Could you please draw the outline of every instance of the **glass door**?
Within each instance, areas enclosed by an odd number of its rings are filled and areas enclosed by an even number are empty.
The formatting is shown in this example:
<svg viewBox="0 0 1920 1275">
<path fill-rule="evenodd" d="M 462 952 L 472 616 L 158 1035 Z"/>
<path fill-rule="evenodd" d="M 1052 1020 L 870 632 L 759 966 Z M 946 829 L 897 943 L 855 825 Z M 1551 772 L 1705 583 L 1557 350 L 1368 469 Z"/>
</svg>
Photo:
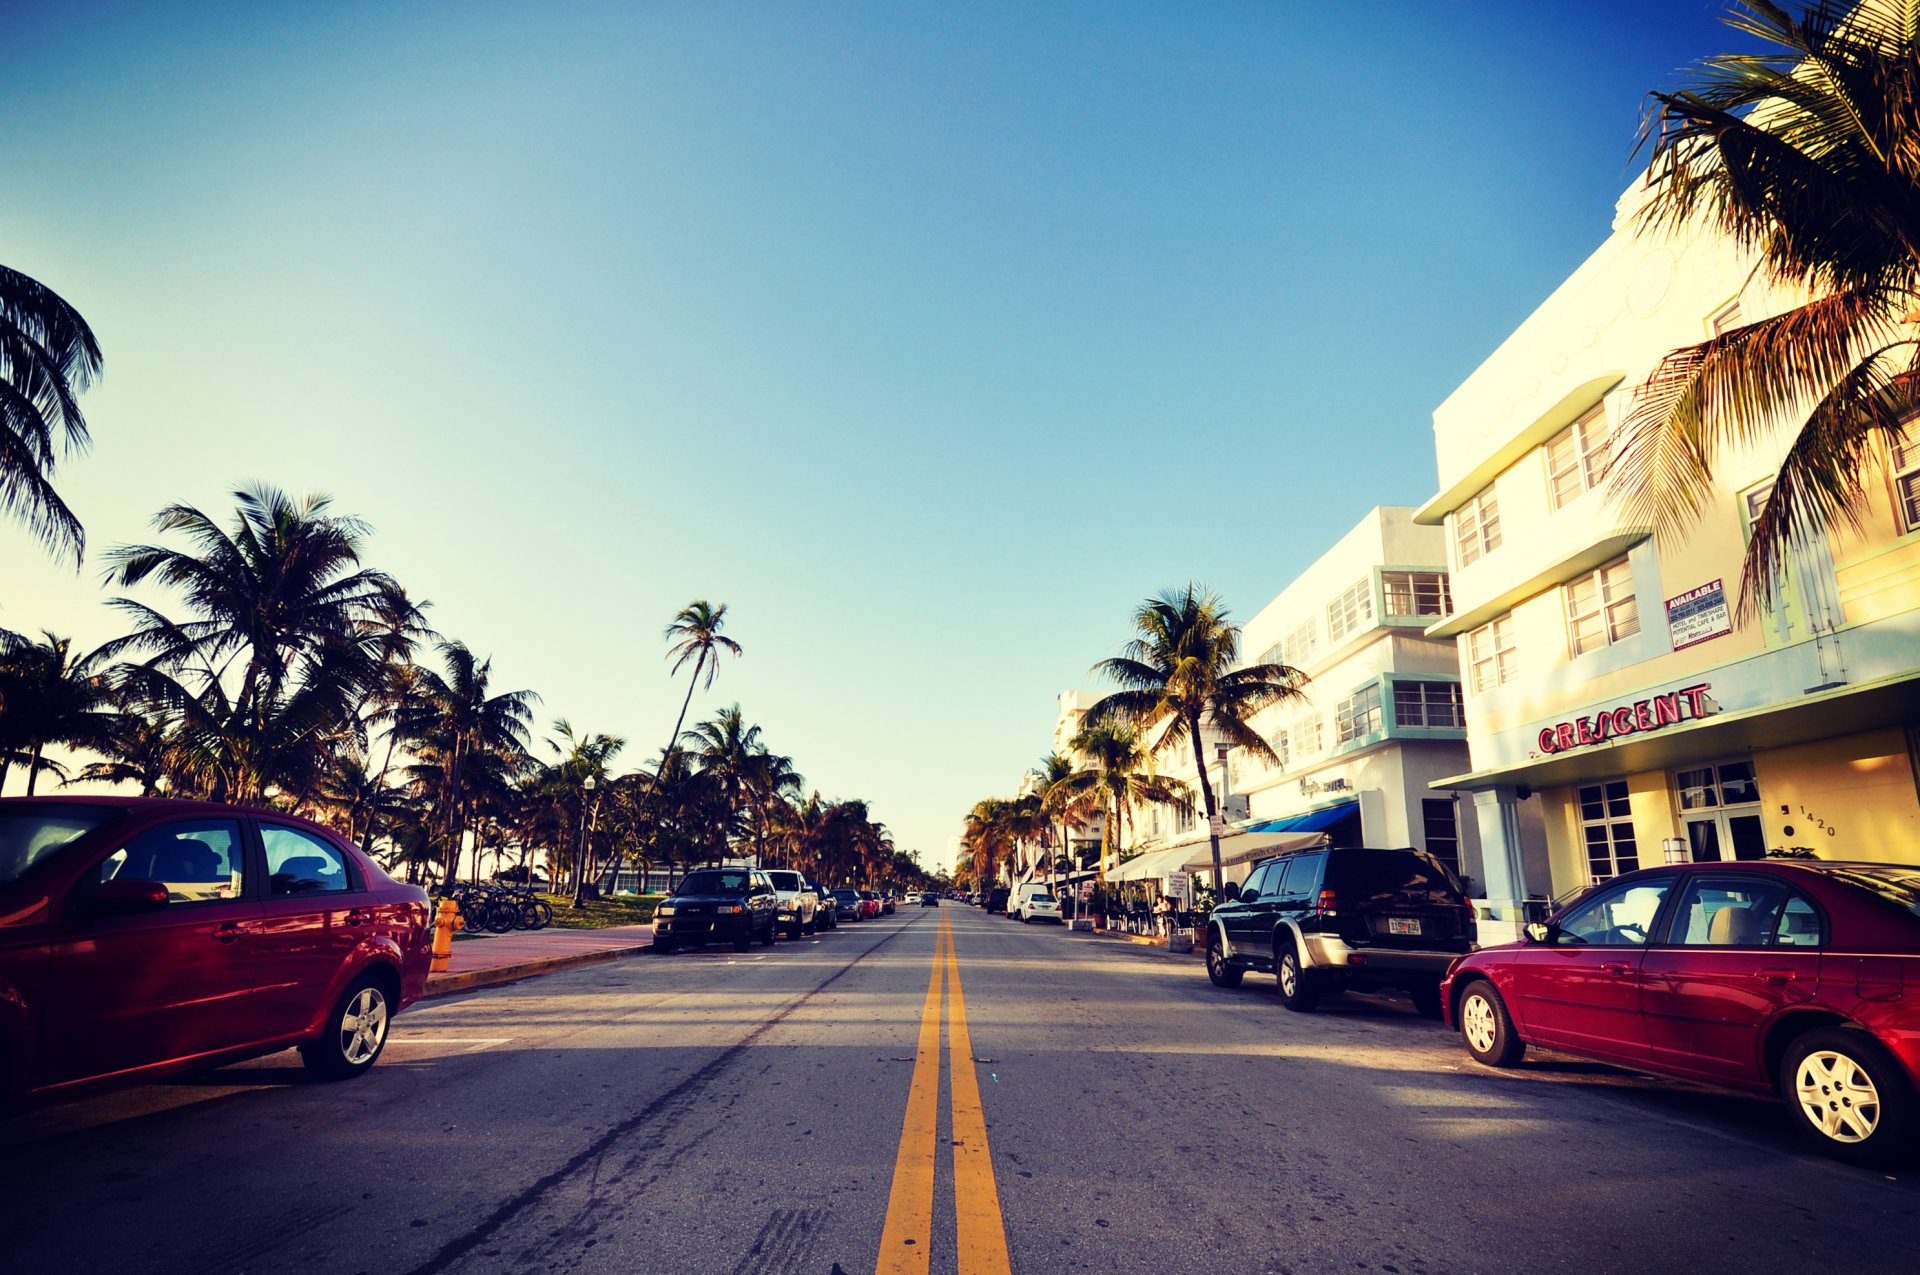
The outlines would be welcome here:
<svg viewBox="0 0 1920 1275">
<path fill-rule="evenodd" d="M 1751 761 L 1741 760 L 1679 771 L 1675 775 L 1683 824 L 1693 862 L 1761 859 L 1766 853 L 1759 793 Z"/>
</svg>

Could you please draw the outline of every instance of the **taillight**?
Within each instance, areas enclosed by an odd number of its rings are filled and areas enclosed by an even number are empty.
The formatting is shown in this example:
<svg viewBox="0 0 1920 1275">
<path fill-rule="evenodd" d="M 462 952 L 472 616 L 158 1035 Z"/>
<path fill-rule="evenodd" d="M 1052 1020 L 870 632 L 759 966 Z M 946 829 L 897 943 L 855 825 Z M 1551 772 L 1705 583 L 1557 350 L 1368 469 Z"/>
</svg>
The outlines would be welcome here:
<svg viewBox="0 0 1920 1275">
<path fill-rule="evenodd" d="M 1336 891 L 1330 887 L 1322 889 L 1319 893 L 1316 910 L 1316 915 L 1321 918 L 1337 918 L 1339 914 L 1337 905 L 1338 901 Z"/>
</svg>

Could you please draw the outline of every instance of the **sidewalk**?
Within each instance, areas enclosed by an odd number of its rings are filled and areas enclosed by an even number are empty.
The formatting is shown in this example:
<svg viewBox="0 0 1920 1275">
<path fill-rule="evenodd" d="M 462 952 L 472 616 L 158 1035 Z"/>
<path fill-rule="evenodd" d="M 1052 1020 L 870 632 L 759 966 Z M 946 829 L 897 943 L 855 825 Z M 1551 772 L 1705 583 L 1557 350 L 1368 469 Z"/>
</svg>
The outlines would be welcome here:
<svg viewBox="0 0 1920 1275">
<path fill-rule="evenodd" d="M 1134 935 L 1112 929 L 1076 932 L 1069 929 L 1065 932 L 1071 936 L 1123 942 L 1156 950 L 1160 955 L 1176 960 L 1195 957 L 1205 962 L 1205 947 L 1197 943 L 1191 952 L 1179 953 L 1169 951 L 1165 939 L 1150 936 Z"/>
<path fill-rule="evenodd" d="M 632 925 L 589 930 L 551 929 L 461 940 L 453 944 L 448 973 L 430 975 L 425 995 L 433 997 L 485 987 L 573 967 L 625 958 L 650 949 L 654 927 L 650 925 Z"/>
</svg>

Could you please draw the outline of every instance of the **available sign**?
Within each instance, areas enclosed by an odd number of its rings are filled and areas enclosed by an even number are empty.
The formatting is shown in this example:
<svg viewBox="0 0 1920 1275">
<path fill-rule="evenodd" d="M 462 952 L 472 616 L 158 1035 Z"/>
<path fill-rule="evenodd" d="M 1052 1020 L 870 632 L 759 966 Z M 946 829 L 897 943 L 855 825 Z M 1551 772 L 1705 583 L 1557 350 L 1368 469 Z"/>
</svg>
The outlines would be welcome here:
<svg viewBox="0 0 1920 1275">
<path fill-rule="evenodd" d="M 1718 579 L 1666 600 L 1667 619 L 1673 648 L 1677 650 L 1731 633 L 1732 627 L 1722 580 Z"/>
<path fill-rule="evenodd" d="M 1554 754 L 1707 716 L 1705 700 L 1711 684 L 1703 683 L 1673 692 L 1600 711 L 1590 716 L 1542 728 L 1537 742 L 1542 753 Z"/>
</svg>

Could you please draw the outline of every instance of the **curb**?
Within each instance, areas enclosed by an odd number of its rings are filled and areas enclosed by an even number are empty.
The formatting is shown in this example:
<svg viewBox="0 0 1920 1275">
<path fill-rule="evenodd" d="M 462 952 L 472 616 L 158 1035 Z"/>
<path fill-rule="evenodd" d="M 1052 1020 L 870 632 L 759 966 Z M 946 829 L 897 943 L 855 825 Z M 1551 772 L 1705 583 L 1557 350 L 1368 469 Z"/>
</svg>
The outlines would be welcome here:
<svg viewBox="0 0 1920 1275">
<path fill-rule="evenodd" d="M 1204 957 L 1204 950 L 1197 945 L 1193 951 L 1182 953 L 1169 951 L 1163 940 L 1147 936 L 1116 933 L 1110 930 L 1091 932 L 1091 938 L 1123 942 L 1132 945 L 1150 948 L 1171 959 L 1196 956 Z"/>
<path fill-rule="evenodd" d="M 426 999 L 513 982 L 566 969 L 624 959 L 651 951 L 650 943 L 633 946 L 581 953 L 575 953 L 466 972 L 431 975 L 422 999 Z"/>
</svg>

